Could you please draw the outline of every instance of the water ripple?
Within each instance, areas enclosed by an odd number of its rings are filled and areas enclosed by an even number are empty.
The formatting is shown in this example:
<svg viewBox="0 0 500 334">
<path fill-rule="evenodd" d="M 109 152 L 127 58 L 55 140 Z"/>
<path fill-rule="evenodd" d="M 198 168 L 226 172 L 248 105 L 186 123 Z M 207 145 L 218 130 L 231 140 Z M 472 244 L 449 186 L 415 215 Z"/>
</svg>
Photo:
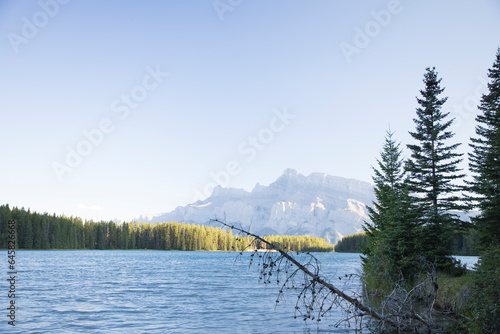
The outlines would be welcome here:
<svg viewBox="0 0 500 334">
<path fill-rule="evenodd" d="M 319 327 L 315 324 L 293 319 L 295 298 L 292 294 L 275 309 L 275 302 L 278 291 L 275 284 L 268 286 L 259 283 L 256 267 L 248 269 L 248 261 L 235 261 L 236 253 L 219 252 L 108 251 L 19 251 L 18 256 L 19 261 L 16 330 L 21 333 L 242 333 L 314 333 L 318 332 L 345 333 L 350 331 L 331 327 L 335 320 L 335 312 Z M 323 264 L 323 274 L 334 277 L 359 270 L 360 262 L 358 255 L 330 253 L 317 255 Z M 0 332 L 8 331 L 6 322 L 2 321 Z"/>
</svg>

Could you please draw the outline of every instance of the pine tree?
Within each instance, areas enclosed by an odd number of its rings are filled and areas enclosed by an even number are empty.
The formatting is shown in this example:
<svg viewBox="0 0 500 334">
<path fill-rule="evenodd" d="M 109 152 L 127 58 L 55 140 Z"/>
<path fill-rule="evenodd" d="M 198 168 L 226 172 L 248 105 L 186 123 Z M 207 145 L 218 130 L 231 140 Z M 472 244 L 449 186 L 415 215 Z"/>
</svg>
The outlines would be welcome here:
<svg viewBox="0 0 500 334">
<path fill-rule="evenodd" d="M 43 249 L 42 238 L 42 231 L 41 222 L 39 218 L 37 216 L 39 215 L 33 215 L 34 220 L 32 226 L 33 224 L 33 249 Z"/>
<path fill-rule="evenodd" d="M 47 219 L 40 217 L 40 222 L 42 226 L 42 232 L 41 241 L 42 249 L 48 249 L 50 248 L 49 237 L 49 225 Z"/>
<path fill-rule="evenodd" d="M 25 222 L 23 222 L 24 224 L 24 232 L 21 239 L 20 248 L 27 249 L 29 249 L 28 250 L 33 248 L 33 225 L 31 220 L 29 216 L 27 216 Z M 36 250 L 36 245 L 35 248 Z"/>
<path fill-rule="evenodd" d="M 475 196 L 480 213 L 481 214 L 472 220 L 476 225 L 479 232 L 479 241 L 481 249 L 485 249 L 490 246 L 500 247 L 500 47 L 496 55 L 496 60 L 491 69 L 489 69 L 488 76 L 492 81 L 488 84 L 489 93 L 482 96 L 481 103 L 477 108 L 483 112 L 476 117 L 477 124 L 476 129 L 477 138 L 471 138 L 472 144 L 473 152 L 469 154 L 470 166 L 470 170 L 474 173 L 472 182 L 470 182 L 470 190 Z"/>
<path fill-rule="evenodd" d="M 400 145 L 394 141 L 392 132 L 388 131 L 386 135 L 384 146 L 380 154 L 382 159 L 377 159 L 378 169 L 373 167 L 374 173 L 373 180 L 375 184 L 375 190 L 376 201 L 373 208 L 368 207 L 369 215 L 372 223 L 365 223 L 364 228 L 367 234 L 367 244 L 362 251 L 367 256 L 363 258 L 363 267 L 366 275 L 386 277 L 388 275 L 393 279 L 400 279 L 411 280 L 418 269 L 417 234 L 419 209 L 415 208 L 413 199 L 409 196 L 409 192 L 405 183 L 406 173 L 403 167 Z"/>
<path fill-rule="evenodd" d="M 125 249 L 129 249 L 129 243 L 128 245 L 129 237 L 129 224 L 125 222 L 122 225 L 122 248 Z"/>
<path fill-rule="evenodd" d="M 422 98 L 416 98 L 420 106 L 416 111 L 418 117 L 414 119 L 417 131 L 409 133 L 419 144 L 407 145 L 411 152 L 411 157 L 406 167 L 409 174 L 408 182 L 411 192 L 415 197 L 423 211 L 421 219 L 422 227 L 421 244 L 427 261 L 436 262 L 441 266 L 451 261 L 450 254 L 450 244 L 453 230 L 462 224 L 457 215 L 451 214 L 449 210 L 460 210 L 464 208 L 459 203 L 460 199 L 456 194 L 461 188 L 455 183 L 464 177 L 457 165 L 461 162 L 461 154 L 455 152 L 460 143 L 447 146 L 446 142 L 454 136 L 452 132 L 447 130 L 451 125 L 454 119 L 446 120 L 449 113 L 444 113 L 440 110 L 448 97 L 438 98 L 445 89 L 440 87 L 441 79 L 438 79 L 435 68 L 427 68 L 424 78 L 425 89 L 420 91 Z"/>
<path fill-rule="evenodd" d="M 106 249 L 106 235 L 104 223 L 98 223 L 96 227 L 97 227 L 97 243 L 96 248 L 102 250 Z"/>
<path fill-rule="evenodd" d="M 387 225 L 387 221 L 391 217 L 387 217 L 388 211 L 392 206 L 400 188 L 404 177 L 404 171 L 402 170 L 401 151 L 398 144 L 392 138 L 393 134 L 389 130 L 386 135 L 385 142 L 382 151 L 380 152 L 381 160 L 377 159 L 379 169 L 373 168 L 374 173 L 373 180 L 375 184 L 375 193 L 377 201 L 374 205 L 374 208 L 368 208 L 373 225 L 368 225 L 368 235 L 372 235 L 378 231 L 382 231 L 386 229 Z"/>
<path fill-rule="evenodd" d="M 11 218 L 11 211 L 8 204 L 0 206 L 0 248 L 5 249 L 9 248 L 8 247 L 8 222 Z"/>
</svg>

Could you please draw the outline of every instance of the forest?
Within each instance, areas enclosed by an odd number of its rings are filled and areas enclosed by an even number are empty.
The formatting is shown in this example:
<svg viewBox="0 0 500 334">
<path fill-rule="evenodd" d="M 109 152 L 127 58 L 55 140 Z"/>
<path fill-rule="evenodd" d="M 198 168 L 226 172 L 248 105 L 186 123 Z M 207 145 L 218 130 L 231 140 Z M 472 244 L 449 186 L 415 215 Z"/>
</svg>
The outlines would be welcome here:
<svg viewBox="0 0 500 334">
<path fill-rule="evenodd" d="M 385 303 L 392 303 L 398 293 L 402 296 L 395 311 L 407 307 L 411 315 L 415 305 L 427 305 L 427 314 L 421 313 L 416 326 L 410 322 L 398 323 L 392 330 L 410 329 L 416 332 L 436 327 L 438 332 L 500 333 L 500 211 L 500 48 L 498 48 L 493 66 L 488 71 L 488 92 L 482 95 L 477 108 L 475 135 L 468 144 L 471 149 L 467 156 L 468 168 L 463 168 L 461 163 L 466 156 L 457 149 L 463 144 L 454 140 L 453 124 L 455 119 L 444 107 L 448 98 L 443 95 L 445 88 L 440 85 L 442 80 L 434 67 L 425 69 L 423 87 L 416 98 L 418 104 L 414 118 L 415 130 L 409 132 L 413 142 L 405 144 L 410 156 L 405 159 L 400 143 L 395 138 L 395 133 L 388 129 L 372 176 L 376 201 L 368 208 L 370 221 L 365 223 L 366 240 L 362 248 L 363 283 L 370 295 L 386 295 Z M 451 256 L 464 251 L 480 255 L 478 265 L 470 272 Z M 437 310 L 448 316 L 446 329 L 432 318 Z M 479 213 L 468 221 L 461 219 L 457 212 L 471 212 L 473 209 Z M 354 237 L 346 240 L 346 244 L 354 242 Z"/>
<path fill-rule="evenodd" d="M 16 221 L 16 248 L 30 250 L 57 249 L 98 249 L 103 250 L 124 249 L 176 250 L 191 251 L 238 251 L 258 249 L 266 249 L 265 244 L 247 237 L 233 235 L 232 231 L 217 227 L 179 223 L 174 222 L 152 223 L 125 222 L 121 224 L 114 222 L 102 222 L 84 221 L 79 218 L 42 214 L 15 207 L 11 209 L 8 205 L 1 205 L 0 210 L 0 249 L 7 249 L 8 231 L 8 221 L 12 220 Z M 293 251 L 328 252 L 333 250 L 333 246 L 327 243 L 324 239 L 306 236 L 267 236 L 266 239 L 279 247 Z"/>
<path fill-rule="evenodd" d="M 369 317 L 366 325 L 370 332 L 387 333 L 500 333 L 500 204 L 500 48 L 498 48 L 495 61 L 489 72 L 488 93 L 482 95 L 476 118 L 475 137 L 470 138 L 467 169 L 461 166 L 465 156 L 457 149 L 463 144 L 452 140 L 455 135 L 452 128 L 455 118 L 442 109 L 447 100 L 438 73 L 434 67 L 425 69 L 423 86 L 417 99 L 415 130 L 409 132 L 413 142 L 405 144 L 411 156 L 405 159 L 401 146 L 389 126 L 373 172 L 375 201 L 367 207 L 369 219 L 363 225 L 364 233 L 345 237 L 336 247 L 336 251 L 361 251 L 361 263 L 363 271 L 361 277 L 362 293 L 356 297 L 344 293 L 322 277 L 314 259 L 309 259 L 303 266 L 286 252 L 279 250 L 279 257 L 266 256 L 260 274 L 270 277 L 278 262 L 299 267 L 286 277 L 280 291 L 290 288 L 287 284 L 299 269 L 305 275 L 295 305 L 303 319 L 320 320 L 333 305 L 345 311 L 346 315 L 339 323 L 356 319 L 356 326 L 362 329 L 363 317 Z M 479 260 L 472 270 L 468 269 L 451 255 L 458 253 L 479 254 Z M 471 213 L 477 211 L 469 220 L 463 219 L 459 212 Z M 334 295 L 332 302 L 324 303 L 330 295 Z M 259 236 L 246 232 L 258 240 Z M 354 275 L 345 275 L 346 280 Z"/>
<path fill-rule="evenodd" d="M 472 228 L 466 231 L 459 231 L 453 235 L 449 246 L 451 255 L 474 256 L 479 256 L 478 243 L 478 231 Z M 366 232 L 361 232 L 355 234 L 344 236 L 334 247 L 334 252 L 353 253 L 363 253 L 363 247 L 367 242 L 368 238 Z"/>
<path fill-rule="evenodd" d="M 367 236 L 365 232 L 361 232 L 359 233 L 353 234 L 345 236 L 334 246 L 335 252 L 348 253 L 361 253 L 363 245 L 367 243 Z"/>
</svg>

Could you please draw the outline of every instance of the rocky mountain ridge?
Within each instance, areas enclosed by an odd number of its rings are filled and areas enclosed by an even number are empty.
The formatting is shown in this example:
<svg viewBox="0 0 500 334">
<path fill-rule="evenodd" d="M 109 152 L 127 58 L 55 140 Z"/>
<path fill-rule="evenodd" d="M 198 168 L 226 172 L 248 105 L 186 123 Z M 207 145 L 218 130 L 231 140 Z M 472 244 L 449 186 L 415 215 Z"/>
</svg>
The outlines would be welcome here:
<svg viewBox="0 0 500 334">
<path fill-rule="evenodd" d="M 305 176 L 292 169 L 287 169 L 276 181 L 267 186 L 257 184 L 251 192 L 240 189 L 232 188 L 216 187 L 211 196 L 204 200 L 187 205 L 178 207 L 173 211 L 149 218 L 140 217 L 139 221 L 173 221 L 200 224 L 207 224 L 210 218 L 222 219 L 261 235 L 307 235 L 325 238 L 329 243 L 335 243 L 346 235 L 362 231 L 362 225 L 365 220 L 369 220 L 366 209 L 366 205 L 371 205 L 374 199 L 373 186 L 367 182 L 328 175 L 324 173 L 315 173 Z"/>
</svg>

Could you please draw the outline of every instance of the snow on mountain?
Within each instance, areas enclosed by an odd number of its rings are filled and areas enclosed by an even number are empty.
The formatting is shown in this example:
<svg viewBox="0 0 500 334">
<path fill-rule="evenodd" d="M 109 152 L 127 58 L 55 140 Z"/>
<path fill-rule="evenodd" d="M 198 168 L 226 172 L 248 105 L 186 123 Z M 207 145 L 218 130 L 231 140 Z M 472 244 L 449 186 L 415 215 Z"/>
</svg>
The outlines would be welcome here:
<svg viewBox="0 0 500 334">
<path fill-rule="evenodd" d="M 357 180 L 332 176 L 322 173 L 315 173 L 305 176 L 292 169 L 287 169 L 276 181 L 267 186 L 257 184 L 251 193 L 241 189 L 216 187 L 209 198 L 183 207 L 178 207 L 171 212 L 145 219 L 141 217 L 143 221 L 172 221 L 205 224 L 212 218 L 219 218 L 231 223 L 238 224 L 254 233 L 265 235 L 275 234 L 282 235 L 306 235 L 322 237 L 331 243 L 335 243 L 346 235 L 362 231 L 362 223 L 368 219 L 366 205 L 370 205 L 374 199 L 373 188 L 371 184 Z"/>
</svg>

